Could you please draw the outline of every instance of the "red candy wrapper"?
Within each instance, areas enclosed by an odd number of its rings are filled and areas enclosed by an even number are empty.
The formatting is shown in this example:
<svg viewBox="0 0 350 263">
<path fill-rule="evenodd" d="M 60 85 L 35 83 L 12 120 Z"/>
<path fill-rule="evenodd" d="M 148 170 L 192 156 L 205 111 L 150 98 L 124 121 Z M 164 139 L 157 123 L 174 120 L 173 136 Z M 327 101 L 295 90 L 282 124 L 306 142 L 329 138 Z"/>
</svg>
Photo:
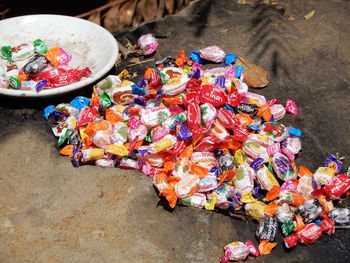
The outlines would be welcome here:
<svg viewBox="0 0 350 263">
<path fill-rule="evenodd" d="M 195 79 L 190 79 L 187 83 L 186 85 L 186 89 L 188 93 L 187 94 L 190 92 L 194 91 L 195 92 L 199 91 L 202 81 L 203 80 Z"/>
<path fill-rule="evenodd" d="M 190 91 L 192 92 L 188 92 L 186 96 L 185 103 L 186 106 L 193 104 L 199 104 L 200 102 L 200 97 L 198 93 L 194 91 Z"/>
<path fill-rule="evenodd" d="M 247 138 L 249 134 L 249 133 L 248 129 L 242 126 L 237 126 L 233 129 L 234 133 L 233 138 L 234 139 L 238 141 L 245 141 Z"/>
<path fill-rule="evenodd" d="M 283 239 L 284 241 L 284 243 L 287 248 L 291 248 L 297 245 L 299 240 L 298 235 L 294 233 L 293 233 L 289 235 Z"/>
<path fill-rule="evenodd" d="M 300 243 L 309 244 L 314 243 L 322 234 L 322 229 L 317 225 L 313 223 L 309 223 L 311 224 L 308 224 L 303 228 L 297 232 L 298 238 L 300 239 Z"/>
<path fill-rule="evenodd" d="M 194 148 L 195 151 L 202 152 L 206 152 L 213 151 L 218 147 L 218 143 L 216 143 L 220 140 L 215 136 L 211 135 L 212 136 L 203 137 L 205 138 L 200 139 Z"/>
<path fill-rule="evenodd" d="M 292 99 L 287 99 L 286 105 L 285 108 L 287 112 L 293 115 L 297 115 L 298 113 L 297 105 L 296 105 L 295 101 L 291 100 Z"/>
<path fill-rule="evenodd" d="M 330 235 L 335 233 L 335 222 L 331 219 L 327 217 L 325 217 L 322 221 L 320 225 L 321 228 L 323 232 Z"/>
<path fill-rule="evenodd" d="M 224 106 L 227 102 L 228 101 L 228 97 L 225 91 L 221 88 L 217 86 L 211 85 L 202 85 L 200 89 L 200 94 L 201 94 L 200 98 L 202 103 L 211 103 L 213 106 L 218 107 Z"/>
<path fill-rule="evenodd" d="M 84 127 L 95 120 L 98 113 L 96 109 L 94 108 L 86 107 L 81 110 L 79 114 L 77 124 L 78 128 L 80 127 Z"/>
<path fill-rule="evenodd" d="M 228 129 L 232 129 L 231 130 L 238 126 L 240 126 L 240 122 L 233 111 L 224 109 L 223 110 L 222 108 L 218 110 L 218 114 L 217 117 L 223 126 Z"/>
<path fill-rule="evenodd" d="M 183 152 L 186 147 L 186 142 L 183 140 L 178 140 L 172 148 L 168 150 L 166 150 L 163 152 L 173 155 L 178 155 L 182 152 Z"/>
<path fill-rule="evenodd" d="M 332 199 L 337 199 L 347 191 L 349 190 L 350 186 L 350 177 L 344 174 L 342 174 L 334 177 L 328 185 L 326 185 L 324 189 L 327 196 Z"/>
<path fill-rule="evenodd" d="M 231 107 L 235 107 L 239 105 L 241 102 L 241 98 L 239 93 L 237 89 L 233 87 L 232 88 L 232 89 L 228 99 L 228 103 Z"/>
<path fill-rule="evenodd" d="M 201 124 L 201 113 L 200 108 L 198 104 L 189 104 L 187 110 L 187 123 L 188 127 L 193 128 L 199 128 Z"/>
<path fill-rule="evenodd" d="M 47 87 L 59 87 L 71 84 L 77 82 L 81 80 L 81 78 L 90 76 L 92 72 L 91 71 L 88 67 L 81 69 L 75 68 L 77 69 L 69 69 L 67 70 L 63 68 L 56 68 L 52 70 L 44 72 L 34 79 L 35 81 L 39 81 L 45 79 L 48 81 Z"/>
</svg>

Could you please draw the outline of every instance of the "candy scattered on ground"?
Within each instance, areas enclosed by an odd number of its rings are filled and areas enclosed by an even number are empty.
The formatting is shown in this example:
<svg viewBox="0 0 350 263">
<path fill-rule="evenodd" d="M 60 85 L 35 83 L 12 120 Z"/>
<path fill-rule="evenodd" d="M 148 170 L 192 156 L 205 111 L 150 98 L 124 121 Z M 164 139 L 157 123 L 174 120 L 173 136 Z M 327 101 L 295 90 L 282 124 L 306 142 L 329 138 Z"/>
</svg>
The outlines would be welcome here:
<svg viewBox="0 0 350 263">
<path fill-rule="evenodd" d="M 249 255 L 257 256 L 267 254 L 277 245 L 274 241 L 279 229 L 284 237 L 284 245 L 289 248 L 301 243 L 308 244 L 315 242 L 323 233 L 333 234 L 336 228 L 349 228 L 350 209 L 334 207 L 343 197 L 349 194 L 350 182 L 349 172 L 345 174 L 339 157 L 331 154 L 322 166 L 313 173 L 304 166 L 296 167 L 295 160 L 301 148 L 302 131 L 297 127 L 288 126 L 279 122 L 286 114 L 298 115 L 297 103 L 290 99 L 283 103 L 249 91 L 245 79 L 243 66 L 235 66 L 236 55 L 226 53 L 216 45 L 191 52 L 188 59 L 182 50 L 176 58 L 168 57 L 156 63 L 156 67 L 146 69 L 142 78 L 137 84 L 127 80 L 129 74 L 125 69 L 117 76 L 111 75 L 96 84 L 91 98 L 78 97 L 69 104 L 49 105 L 44 112 L 46 120 L 52 114 L 58 123 L 52 129 L 58 140 L 61 154 L 70 156 L 74 166 L 93 164 L 104 167 L 116 167 L 138 170 L 151 178 L 160 196 L 164 196 L 172 209 L 177 205 L 192 206 L 209 210 L 226 210 L 232 215 L 245 215 L 260 222 L 255 235 L 259 243 L 256 247 L 252 241 L 231 243 L 227 245 L 221 262 L 232 260 L 243 260 Z M 220 67 L 204 70 L 201 64 L 207 61 L 224 64 Z"/>
<path fill-rule="evenodd" d="M 25 43 L 14 47 L 8 46 L 1 47 L 1 56 L 3 59 L 0 63 L 0 88 L 5 88 L 25 90 L 34 90 L 38 91 L 45 89 L 65 86 L 80 81 L 83 77 L 87 77 L 91 75 L 91 70 L 87 67 L 81 69 L 77 68 L 70 68 L 67 64 L 71 61 L 72 56 L 60 47 L 53 47 L 49 49 L 44 41 L 38 39 L 30 43 Z"/>
</svg>

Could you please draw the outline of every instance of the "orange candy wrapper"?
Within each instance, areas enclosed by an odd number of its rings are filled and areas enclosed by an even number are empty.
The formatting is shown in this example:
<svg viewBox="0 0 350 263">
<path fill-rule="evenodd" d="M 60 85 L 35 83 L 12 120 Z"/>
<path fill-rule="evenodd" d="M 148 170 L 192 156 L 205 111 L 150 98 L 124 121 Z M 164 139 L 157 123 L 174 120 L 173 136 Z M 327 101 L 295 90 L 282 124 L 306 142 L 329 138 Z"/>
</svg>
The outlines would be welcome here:
<svg viewBox="0 0 350 263">
<path fill-rule="evenodd" d="M 265 255 L 269 254 L 274 247 L 279 243 L 269 242 L 266 240 L 261 240 L 259 245 L 258 248 L 260 255 Z"/>
</svg>

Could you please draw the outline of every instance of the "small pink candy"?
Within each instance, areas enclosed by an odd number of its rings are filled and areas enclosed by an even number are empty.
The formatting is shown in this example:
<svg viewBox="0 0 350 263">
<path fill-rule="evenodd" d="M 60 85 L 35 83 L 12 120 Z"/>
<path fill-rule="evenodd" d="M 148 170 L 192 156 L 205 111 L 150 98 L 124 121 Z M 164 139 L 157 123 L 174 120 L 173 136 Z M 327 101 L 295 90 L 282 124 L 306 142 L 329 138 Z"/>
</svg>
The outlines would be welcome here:
<svg viewBox="0 0 350 263">
<path fill-rule="evenodd" d="M 275 98 L 267 101 L 267 105 L 272 106 L 272 105 L 277 103 L 279 101 Z"/>
<path fill-rule="evenodd" d="M 283 105 L 279 104 L 273 104 L 272 106 L 271 104 L 270 110 L 271 108 L 271 112 L 276 121 L 281 119 L 285 116 L 286 112 L 285 107 Z"/>
<path fill-rule="evenodd" d="M 281 151 L 284 155 L 288 156 L 287 157 L 290 161 L 294 161 L 295 159 L 295 154 L 292 152 L 288 150 L 284 149 L 282 149 Z"/>
<path fill-rule="evenodd" d="M 215 46 L 210 46 L 199 50 L 200 54 L 200 58 L 201 56 L 202 58 L 213 62 L 220 63 L 225 61 L 225 53 L 220 47 L 213 45 Z"/>
<path fill-rule="evenodd" d="M 153 53 L 157 49 L 158 45 L 156 38 L 151 34 L 144 34 L 146 35 L 142 35 L 138 40 L 138 42 L 137 42 L 140 47 L 140 48 L 144 50 L 144 55 L 149 55 Z"/>
<path fill-rule="evenodd" d="M 148 162 L 143 159 L 139 158 L 137 161 L 137 165 L 140 171 L 144 174 L 148 176 L 151 174 L 151 166 Z"/>
<path fill-rule="evenodd" d="M 152 137 L 152 142 L 154 142 L 158 141 L 171 132 L 167 129 L 168 128 L 162 127 L 158 129 L 156 129 L 155 128 L 154 133 Z"/>
<path fill-rule="evenodd" d="M 136 118 L 131 118 L 128 123 L 128 126 L 132 129 L 134 129 L 138 128 L 141 124 L 140 120 Z"/>
<path fill-rule="evenodd" d="M 276 154 L 276 153 L 280 153 L 281 151 L 280 143 L 278 142 L 273 144 L 272 144 L 267 147 L 267 152 L 269 156 L 272 156 Z"/>
<path fill-rule="evenodd" d="M 58 48 L 60 49 L 60 59 L 59 66 L 67 65 L 71 60 L 72 58 L 72 56 L 63 49 L 62 48 Z"/>
<path fill-rule="evenodd" d="M 287 112 L 293 115 L 297 115 L 298 113 L 297 105 L 296 105 L 295 101 L 291 100 L 292 99 L 287 99 L 286 106 L 285 108 Z"/>
<path fill-rule="evenodd" d="M 229 69 L 225 72 L 225 77 L 226 79 L 230 79 L 234 78 L 236 73 L 236 69 L 231 65 L 229 65 Z"/>
<path fill-rule="evenodd" d="M 249 247 L 250 251 L 250 254 L 254 256 L 259 256 L 260 254 L 258 250 L 255 246 L 252 241 L 249 240 L 244 243 L 244 244 Z"/>
<path fill-rule="evenodd" d="M 297 186 L 292 181 L 288 180 L 289 181 L 284 182 L 281 187 L 280 190 L 281 191 L 282 191 L 293 190 L 291 191 L 297 190 Z"/>
</svg>

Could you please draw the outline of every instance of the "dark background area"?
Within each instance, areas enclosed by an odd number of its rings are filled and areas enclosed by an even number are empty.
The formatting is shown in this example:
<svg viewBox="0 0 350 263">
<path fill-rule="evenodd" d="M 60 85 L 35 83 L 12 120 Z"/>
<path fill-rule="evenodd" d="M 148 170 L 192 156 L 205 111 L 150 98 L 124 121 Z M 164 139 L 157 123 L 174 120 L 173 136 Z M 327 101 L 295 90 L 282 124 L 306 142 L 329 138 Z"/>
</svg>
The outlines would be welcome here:
<svg viewBox="0 0 350 263">
<path fill-rule="evenodd" d="M 16 16 L 34 14 L 59 14 L 66 15 L 75 16 L 93 9 L 97 7 L 101 6 L 107 3 L 109 1 L 101 1 L 103 0 L 95 1 L 91 0 L 87 1 L 69 1 L 65 0 L 61 1 L 37 1 L 39 0 L 31 1 L 21 1 L 5 0 L 0 3 L 0 12 L 8 8 L 10 9 L 8 13 L 6 13 L 4 18 L 12 17 Z"/>
</svg>

